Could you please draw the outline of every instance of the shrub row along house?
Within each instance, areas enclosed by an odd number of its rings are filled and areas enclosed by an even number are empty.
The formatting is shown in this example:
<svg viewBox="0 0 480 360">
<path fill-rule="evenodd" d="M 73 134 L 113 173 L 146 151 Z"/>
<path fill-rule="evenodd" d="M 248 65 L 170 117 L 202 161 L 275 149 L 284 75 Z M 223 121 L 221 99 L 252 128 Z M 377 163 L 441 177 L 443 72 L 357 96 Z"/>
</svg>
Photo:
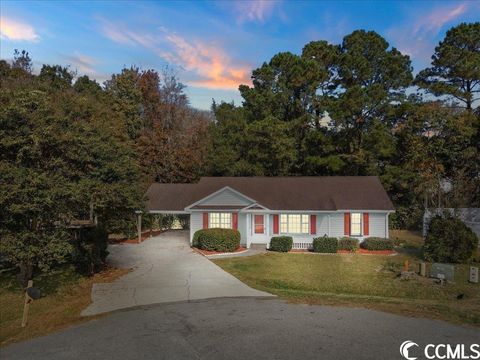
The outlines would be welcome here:
<svg viewBox="0 0 480 360">
<path fill-rule="evenodd" d="M 226 228 L 237 229 L 241 235 L 241 245 L 249 247 L 253 244 L 264 244 L 268 247 L 271 237 L 279 235 L 288 235 L 293 237 L 293 248 L 300 249 L 312 248 L 313 238 L 320 236 L 338 237 L 348 236 L 357 238 L 361 241 L 368 237 L 388 237 L 388 228 L 389 214 L 394 212 L 394 207 L 378 178 L 369 176 L 344 177 L 203 177 L 195 184 L 167 184 L 153 183 L 147 191 L 147 211 L 154 214 L 188 214 L 190 218 L 190 242 L 196 230 L 210 228 Z"/>
</svg>

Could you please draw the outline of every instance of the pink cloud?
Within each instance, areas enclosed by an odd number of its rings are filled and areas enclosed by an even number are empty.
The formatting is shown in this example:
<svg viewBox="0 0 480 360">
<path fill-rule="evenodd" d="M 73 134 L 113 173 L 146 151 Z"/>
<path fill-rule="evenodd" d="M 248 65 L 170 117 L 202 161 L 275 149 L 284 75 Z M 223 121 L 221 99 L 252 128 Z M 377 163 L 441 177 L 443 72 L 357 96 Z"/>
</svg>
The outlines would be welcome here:
<svg viewBox="0 0 480 360">
<path fill-rule="evenodd" d="M 110 23 L 104 22 L 102 28 L 104 35 L 113 41 L 118 43 L 135 46 L 141 46 L 150 50 L 171 64 L 179 66 L 186 70 L 187 84 L 192 86 L 216 89 L 237 89 L 240 84 L 251 84 L 250 78 L 251 66 L 236 64 L 228 55 L 225 50 L 218 46 L 198 40 L 190 41 L 164 28 L 160 28 L 160 35 L 153 36 L 152 34 L 144 33 L 123 28 Z"/>
<path fill-rule="evenodd" d="M 29 41 L 34 42 L 38 41 L 40 37 L 32 26 L 26 23 L 16 20 L 2 16 L 0 19 L 0 34 L 1 38 L 3 38 L 14 41 Z"/>
<path fill-rule="evenodd" d="M 250 84 L 250 79 L 249 75 L 251 70 L 249 66 L 235 65 L 223 49 L 197 41 L 193 42 L 189 42 L 184 38 L 172 33 L 167 32 L 165 38 L 172 46 L 172 51 L 160 51 L 160 55 L 171 63 L 178 64 L 185 68 L 186 70 L 193 71 L 199 75 L 201 79 L 189 81 L 192 86 L 220 89 L 237 89 L 240 84 Z"/>
<path fill-rule="evenodd" d="M 240 0 L 236 0 L 234 8 L 237 15 L 237 20 L 239 23 L 250 22 L 263 22 L 272 15 L 274 9 L 278 2 L 273 0 L 258 0 L 254 1 Z"/>
</svg>

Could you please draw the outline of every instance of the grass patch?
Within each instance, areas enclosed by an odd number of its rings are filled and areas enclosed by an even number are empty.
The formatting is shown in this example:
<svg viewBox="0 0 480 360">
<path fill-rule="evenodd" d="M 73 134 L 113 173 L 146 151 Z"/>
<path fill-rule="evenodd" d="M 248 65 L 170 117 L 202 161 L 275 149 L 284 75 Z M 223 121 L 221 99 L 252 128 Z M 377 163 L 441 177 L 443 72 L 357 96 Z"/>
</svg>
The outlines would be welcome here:
<svg viewBox="0 0 480 360">
<path fill-rule="evenodd" d="M 417 269 L 419 258 L 408 253 L 401 253 L 396 256 L 379 256 L 352 254 L 321 255 L 317 254 L 291 254 L 267 253 L 249 257 L 218 259 L 213 261 L 218 265 L 252 287 L 272 293 L 293 302 L 361 307 L 371 308 L 411 316 L 435 318 L 461 323 L 480 326 L 480 285 L 468 283 L 468 265 L 457 265 L 455 283 L 450 283 L 444 286 L 437 285 L 431 279 L 419 278 L 406 281 L 400 280 L 399 275 L 405 260 L 410 260 L 411 270 Z M 459 294 L 464 294 L 461 300 L 456 299 Z"/>
<path fill-rule="evenodd" d="M 15 278 L 15 274 L 8 272 L 0 273 L 0 347 L 8 344 L 47 334 L 67 327 L 71 325 L 81 323 L 93 317 L 80 317 L 80 312 L 91 303 L 91 290 L 93 283 L 110 282 L 127 273 L 129 269 L 108 269 L 89 278 L 80 276 L 72 267 L 66 267 L 47 275 L 40 275 L 34 279 L 34 286 L 40 288 L 43 297 L 31 303 L 29 312 L 28 323 L 25 328 L 21 328 L 24 300 L 24 293 Z"/>
</svg>

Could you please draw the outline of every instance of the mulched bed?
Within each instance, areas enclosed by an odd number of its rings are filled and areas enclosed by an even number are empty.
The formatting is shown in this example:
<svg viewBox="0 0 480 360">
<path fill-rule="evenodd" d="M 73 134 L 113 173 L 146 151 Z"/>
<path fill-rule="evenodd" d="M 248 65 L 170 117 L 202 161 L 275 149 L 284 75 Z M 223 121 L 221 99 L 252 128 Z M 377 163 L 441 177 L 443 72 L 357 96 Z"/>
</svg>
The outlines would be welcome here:
<svg viewBox="0 0 480 360">
<path fill-rule="evenodd" d="M 193 250 L 201 254 L 206 256 L 210 255 L 227 254 L 232 254 L 246 251 L 248 249 L 246 248 L 241 246 L 232 252 L 223 252 L 204 250 L 192 247 Z"/>
<path fill-rule="evenodd" d="M 393 250 L 368 250 L 360 248 L 356 252 L 352 252 L 347 250 L 337 250 L 337 254 L 355 254 L 353 253 L 368 255 L 393 255 L 397 253 Z M 305 249 L 294 249 L 289 251 L 291 253 L 313 253 L 313 250 Z"/>
<path fill-rule="evenodd" d="M 356 253 L 362 254 L 379 255 L 392 255 L 397 253 L 393 250 L 368 250 L 360 248 L 361 249 L 357 249 Z M 337 253 L 351 253 L 350 251 L 346 250 L 338 250 Z"/>
<path fill-rule="evenodd" d="M 124 237 L 122 238 L 111 238 L 109 239 L 109 243 L 114 244 L 138 244 L 138 237 L 128 239 Z M 141 242 L 142 242 L 149 239 L 151 234 L 151 236 L 155 236 L 160 234 L 166 230 L 157 230 L 155 231 L 151 231 L 153 232 L 147 231 L 142 233 Z"/>
</svg>

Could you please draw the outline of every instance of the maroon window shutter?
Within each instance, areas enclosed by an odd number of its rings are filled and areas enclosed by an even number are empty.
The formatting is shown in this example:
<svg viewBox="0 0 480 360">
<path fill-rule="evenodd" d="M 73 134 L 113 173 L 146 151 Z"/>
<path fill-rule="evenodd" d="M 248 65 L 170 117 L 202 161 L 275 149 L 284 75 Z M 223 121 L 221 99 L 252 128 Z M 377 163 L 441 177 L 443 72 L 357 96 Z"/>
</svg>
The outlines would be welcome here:
<svg viewBox="0 0 480 360">
<path fill-rule="evenodd" d="M 238 229 L 238 213 L 232 213 L 232 215 L 233 229 L 236 230 Z"/>
<path fill-rule="evenodd" d="M 208 229 L 208 213 L 203 213 L 203 229 Z"/>
<path fill-rule="evenodd" d="M 344 213 L 344 235 L 349 236 L 350 236 L 350 213 Z"/>
<path fill-rule="evenodd" d="M 274 214 L 273 217 L 273 232 L 274 234 L 278 234 L 279 232 L 279 216 L 278 214 Z"/>
<path fill-rule="evenodd" d="M 364 236 L 368 236 L 369 234 L 369 213 L 363 213 L 363 234 Z"/>
<path fill-rule="evenodd" d="M 316 215 L 311 215 L 310 218 L 310 233 L 312 234 L 316 234 Z"/>
</svg>

